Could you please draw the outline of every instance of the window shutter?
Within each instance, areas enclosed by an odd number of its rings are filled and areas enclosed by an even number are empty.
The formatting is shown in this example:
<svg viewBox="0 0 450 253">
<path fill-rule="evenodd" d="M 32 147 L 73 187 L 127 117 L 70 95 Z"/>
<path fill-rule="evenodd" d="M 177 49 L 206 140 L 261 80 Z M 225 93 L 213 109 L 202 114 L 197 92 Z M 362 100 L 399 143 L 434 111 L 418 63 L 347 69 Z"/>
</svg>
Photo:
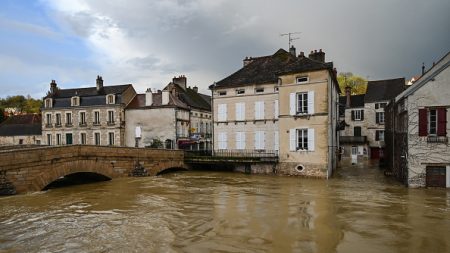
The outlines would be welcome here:
<svg viewBox="0 0 450 253">
<path fill-rule="evenodd" d="M 379 124 L 380 120 L 379 118 L 380 114 L 378 113 L 376 113 L 376 123 Z"/>
<path fill-rule="evenodd" d="M 315 109 L 314 107 L 315 103 L 314 100 L 315 102 L 314 95 L 314 91 L 309 91 L 308 94 L 308 114 L 313 114 L 315 113 Z"/>
<path fill-rule="evenodd" d="M 265 119 L 265 105 L 264 101 L 261 101 L 259 107 L 260 105 L 260 119 Z"/>
<path fill-rule="evenodd" d="M 447 109 L 445 108 L 438 108 L 437 110 L 438 118 L 437 116 L 438 121 L 437 134 L 439 136 L 445 136 L 447 135 L 446 131 L 447 123 L 446 115 L 447 117 Z"/>
<path fill-rule="evenodd" d="M 227 133 L 223 133 L 223 149 L 227 149 Z"/>
<path fill-rule="evenodd" d="M 365 120 L 364 119 L 364 110 L 361 110 L 361 121 Z"/>
<path fill-rule="evenodd" d="M 296 141 L 296 129 L 290 129 L 289 137 L 290 145 L 290 151 L 296 151 L 297 144 Z"/>
<path fill-rule="evenodd" d="M 241 148 L 244 149 L 246 148 L 246 137 L 245 132 L 241 132 L 240 141 L 241 139 Z"/>
<path fill-rule="evenodd" d="M 310 128 L 309 130 L 308 128 L 308 150 L 310 151 L 314 151 L 315 149 L 315 138 L 314 129 Z"/>
<path fill-rule="evenodd" d="M 351 112 L 351 118 L 353 122 L 355 119 L 355 112 L 353 109 Z"/>
<path fill-rule="evenodd" d="M 274 117 L 275 119 L 278 118 L 279 114 L 278 112 L 279 108 L 278 110 L 279 105 L 278 100 L 275 100 L 274 103 Z"/>
<path fill-rule="evenodd" d="M 265 131 L 261 131 L 260 134 L 260 149 L 265 149 Z"/>
<path fill-rule="evenodd" d="M 260 143 L 259 137 L 259 133 L 260 132 L 256 131 L 254 137 L 254 149 L 259 149 L 259 141 Z"/>
<path fill-rule="evenodd" d="M 375 139 L 377 141 L 379 141 L 379 131 L 376 131 L 375 136 L 376 134 Z"/>
<path fill-rule="evenodd" d="M 427 109 L 423 108 L 424 109 L 419 109 L 419 136 L 427 136 L 428 132 L 428 126 Z"/>
<path fill-rule="evenodd" d="M 274 150 L 278 151 L 279 149 L 279 133 L 280 132 L 276 131 L 274 133 Z"/>
<path fill-rule="evenodd" d="M 296 93 L 290 93 L 290 115 L 296 115 L 297 107 L 296 109 L 297 105 L 296 107 L 297 104 Z"/>
<path fill-rule="evenodd" d="M 240 132 L 236 132 L 235 137 L 235 145 L 236 149 L 240 149 Z M 238 108 L 237 106 L 236 108 Z"/>
<path fill-rule="evenodd" d="M 226 121 L 228 117 L 227 116 L 227 105 L 225 104 L 223 104 L 223 121 Z"/>
</svg>

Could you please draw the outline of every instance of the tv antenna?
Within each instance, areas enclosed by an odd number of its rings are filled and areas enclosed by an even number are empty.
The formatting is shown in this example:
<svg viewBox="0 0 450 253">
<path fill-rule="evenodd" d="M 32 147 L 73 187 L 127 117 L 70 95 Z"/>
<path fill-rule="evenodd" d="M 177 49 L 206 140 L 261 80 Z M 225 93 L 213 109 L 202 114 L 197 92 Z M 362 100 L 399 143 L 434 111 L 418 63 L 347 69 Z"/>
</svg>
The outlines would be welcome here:
<svg viewBox="0 0 450 253">
<path fill-rule="evenodd" d="M 292 48 L 291 47 L 291 43 L 292 41 L 300 39 L 301 38 L 297 37 L 293 38 L 292 35 L 296 34 L 300 34 L 302 32 L 288 32 L 290 33 L 280 34 L 280 36 L 288 36 L 289 41 L 289 45 L 288 49 Z"/>
</svg>

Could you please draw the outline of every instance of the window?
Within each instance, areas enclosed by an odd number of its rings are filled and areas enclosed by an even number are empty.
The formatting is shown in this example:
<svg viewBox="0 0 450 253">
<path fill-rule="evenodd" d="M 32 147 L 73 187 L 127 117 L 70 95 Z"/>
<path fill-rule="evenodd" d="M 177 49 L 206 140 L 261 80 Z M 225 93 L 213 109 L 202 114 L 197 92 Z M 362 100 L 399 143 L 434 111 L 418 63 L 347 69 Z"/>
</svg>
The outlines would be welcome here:
<svg viewBox="0 0 450 253">
<path fill-rule="evenodd" d="M 73 144 L 73 138 L 72 133 L 67 133 L 66 136 L 66 145 L 70 145 Z"/>
<path fill-rule="evenodd" d="M 19 145 L 23 145 L 23 141 L 25 141 L 23 139 L 19 139 Z"/>
<path fill-rule="evenodd" d="M 227 119 L 227 105 L 225 104 L 218 104 L 218 121 L 226 121 Z"/>
<path fill-rule="evenodd" d="M 265 132 L 263 131 L 256 131 L 254 137 L 255 138 L 254 141 L 255 142 L 254 144 L 255 150 L 264 150 L 265 148 Z"/>
<path fill-rule="evenodd" d="M 376 112 L 376 123 L 379 124 L 384 124 L 384 112 Z"/>
<path fill-rule="evenodd" d="M 274 91 L 276 94 L 279 90 L 279 87 L 274 87 Z"/>
<path fill-rule="evenodd" d="M 99 111 L 95 111 L 94 114 L 94 123 L 95 125 L 99 125 L 100 123 L 100 113 Z"/>
<path fill-rule="evenodd" d="M 106 103 L 109 104 L 115 104 L 115 95 L 111 94 L 109 94 L 108 96 L 107 94 L 106 101 L 107 99 Z"/>
<path fill-rule="evenodd" d="M 109 134 L 108 132 L 109 145 L 112 146 L 114 145 L 114 134 L 115 133 L 111 132 Z"/>
<path fill-rule="evenodd" d="M 61 115 L 62 114 L 58 113 L 56 115 L 56 126 L 61 126 Z"/>
<path fill-rule="evenodd" d="M 72 114 L 70 113 L 66 113 L 66 126 L 71 126 L 72 124 Z"/>
<path fill-rule="evenodd" d="M 245 89 L 236 89 L 236 94 L 239 95 L 245 94 Z"/>
<path fill-rule="evenodd" d="M 218 135 L 218 149 L 221 150 L 226 150 L 227 148 L 227 133 L 221 132 L 219 132 Z"/>
<path fill-rule="evenodd" d="M 100 145 L 101 144 L 100 133 L 99 134 L 98 132 L 94 134 L 95 144 L 96 145 Z"/>
<path fill-rule="evenodd" d="M 220 96 L 226 96 L 227 94 L 227 92 L 225 91 L 219 91 L 218 94 Z"/>
<path fill-rule="evenodd" d="M 301 114 L 305 114 L 308 113 L 308 93 L 298 93 L 297 96 L 297 113 Z"/>
<path fill-rule="evenodd" d="M 263 93 L 264 92 L 264 88 L 255 88 L 255 93 Z"/>
<path fill-rule="evenodd" d="M 308 76 L 298 76 L 300 77 L 296 77 L 296 83 L 298 84 L 307 83 L 309 80 Z"/>
<path fill-rule="evenodd" d="M 47 145 L 50 145 L 48 146 L 52 145 L 52 138 L 51 134 L 47 134 Z"/>
<path fill-rule="evenodd" d="M 80 112 L 79 123 L 81 126 L 86 125 L 86 112 Z"/>
<path fill-rule="evenodd" d="M 255 103 L 255 120 L 263 120 L 265 118 L 265 114 L 264 101 L 258 101 L 256 102 Z"/>
<path fill-rule="evenodd" d="M 353 121 L 360 121 L 364 120 L 364 110 L 360 109 L 362 110 L 352 110 L 351 112 L 351 116 Z"/>
<path fill-rule="evenodd" d="M 244 150 L 245 148 L 246 141 L 246 137 L 245 132 L 236 132 L 236 149 L 240 150 Z"/>
<path fill-rule="evenodd" d="M 245 119 L 245 103 L 237 103 L 235 104 L 236 108 L 235 108 L 236 110 L 236 121 L 244 121 Z"/>
<path fill-rule="evenodd" d="M 53 99 L 49 98 L 45 100 L 45 108 L 52 108 L 52 100 Z"/>
<path fill-rule="evenodd" d="M 113 124 L 114 122 L 114 111 L 108 111 L 108 124 Z"/>
<path fill-rule="evenodd" d="M 50 114 L 46 114 L 46 123 L 49 127 L 52 123 L 52 115 Z"/>
<path fill-rule="evenodd" d="M 314 151 L 315 149 L 315 131 L 312 127 L 308 129 L 304 128 L 305 129 L 290 129 L 289 133 L 290 143 L 290 151 Z"/>
<path fill-rule="evenodd" d="M 352 146 L 351 149 L 351 154 L 354 155 L 358 155 L 359 154 L 358 149 L 358 147 L 356 146 Z"/>
<path fill-rule="evenodd" d="M 80 144 L 85 145 L 86 145 L 86 133 L 81 133 L 80 136 Z"/>
<path fill-rule="evenodd" d="M 61 145 L 61 134 L 56 134 L 56 145 Z"/>
<path fill-rule="evenodd" d="M 306 129 L 297 129 L 297 150 L 308 150 L 308 130 Z"/>
<path fill-rule="evenodd" d="M 79 106 L 79 97 L 72 97 L 71 102 L 71 106 Z"/>
<path fill-rule="evenodd" d="M 384 141 L 384 130 L 376 130 L 375 136 L 376 134 L 375 139 L 377 141 Z"/>
<path fill-rule="evenodd" d="M 436 135 L 437 133 L 437 110 L 435 109 L 430 109 L 428 114 L 429 116 L 428 123 L 428 134 L 431 135 Z"/>
<path fill-rule="evenodd" d="M 386 107 L 387 105 L 387 103 L 385 102 L 381 102 L 383 103 L 375 103 L 375 109 L 381 109 Z"/>
<path fill-rule="evenodd" d="M 354 136 L 361 136 L 361 127 L 354 127 Z"/>
</svg>

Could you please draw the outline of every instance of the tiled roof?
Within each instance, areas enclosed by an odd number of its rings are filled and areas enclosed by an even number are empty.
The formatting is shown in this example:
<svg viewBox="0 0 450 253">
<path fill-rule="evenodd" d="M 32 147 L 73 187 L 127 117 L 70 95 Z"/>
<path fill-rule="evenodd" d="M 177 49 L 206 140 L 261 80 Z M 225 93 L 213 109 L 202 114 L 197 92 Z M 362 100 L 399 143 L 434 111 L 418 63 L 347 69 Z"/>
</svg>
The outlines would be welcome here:
<svg viewBox="0 0 450 253">
<path fill-rule="evenodd" d="M 279 74 L 285 74 L 324 69 L 332 69 L 332 63 L 323 63 L 304 57 L 296 57 L 283 49 L 279 49 L 275 54 L 268 56 L 252 58 L 252 62 L 242 68 L 236 72 L 216 83 L 215 87 L 237 86 L 241 85 L 252 84 L 277 83 Z"/>
<path fill-rule="evenodd" d="M 365 103 L 371 103 L 381 101 L 386 101 L 391 99 L 395 97 L 407 88 L 405 84 L 405 78 L 395 78 L 397 79 L 392 79 L 372 81 L 368 81 L 368 84 L 366 94 L 364 100 Z"/>
<path fill-rule="evenodd" d="M 34 135 L 41 135 L 42 133 L 41 116 L 37 114 L 28 114 L 26 115 L 18 115 L 12 116 L 7 119 L 2 123 L 0 125 L 0 136 L 11 136 Z"/>
</svg>

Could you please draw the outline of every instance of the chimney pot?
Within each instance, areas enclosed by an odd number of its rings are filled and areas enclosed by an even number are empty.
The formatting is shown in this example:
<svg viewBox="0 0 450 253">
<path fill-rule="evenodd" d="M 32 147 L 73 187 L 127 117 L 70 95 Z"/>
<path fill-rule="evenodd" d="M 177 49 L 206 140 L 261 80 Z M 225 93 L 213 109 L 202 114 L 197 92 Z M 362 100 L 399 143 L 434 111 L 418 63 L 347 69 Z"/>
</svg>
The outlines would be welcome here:
<svg viewBox="0 0 450 253">
<path fill-rule="evenodd" d="M 198 87 L 196 86 L 193 87 L 194 92 L 198 93 Z"/>
<path fill-rule="evenodd" d="M 292 45 L 289 50 L 289 51 L 291 54 L 292 55 L 295 57 L 296 55 L 296 48 Z"/>
</svg>

